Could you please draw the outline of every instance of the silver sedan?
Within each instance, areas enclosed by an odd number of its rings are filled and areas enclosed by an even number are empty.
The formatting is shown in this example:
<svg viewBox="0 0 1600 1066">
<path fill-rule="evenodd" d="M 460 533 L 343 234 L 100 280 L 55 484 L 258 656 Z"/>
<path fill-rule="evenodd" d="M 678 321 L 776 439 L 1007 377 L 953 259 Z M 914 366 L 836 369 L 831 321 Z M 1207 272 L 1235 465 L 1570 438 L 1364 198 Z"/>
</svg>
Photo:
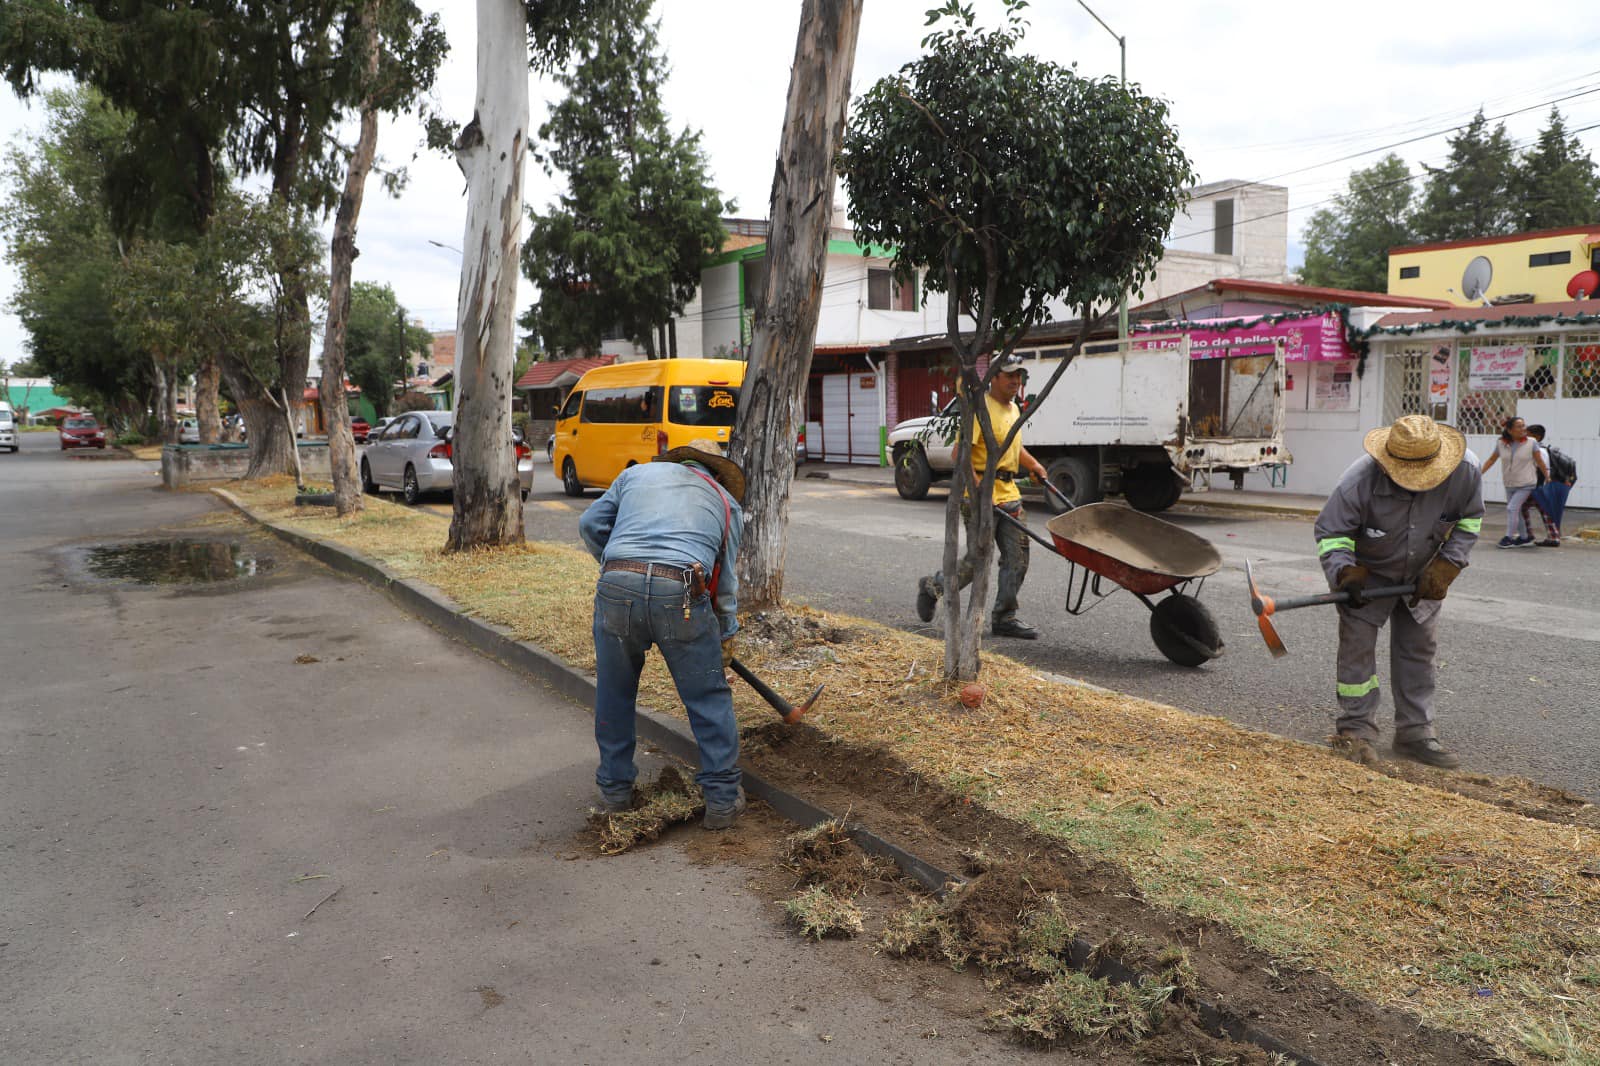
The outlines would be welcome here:
<svg viewBox="0 0 1600 1066">
<path fill-rule="evenodd" d="M 380 431 L 369 436 L 360 465 L 362 488 L 371 494 L 384 490 L 398 490 L 408 504 L 416 504 L 426 492 L 450 492 L 453 486 L 452 439 L 453 413 L 448 411 L 414 411 L 399 415 Z M 514 441 L 521 492 L 524 500 L 531 490 L 533 467 L 531 450 L 517 436 Z"/>
</svg>

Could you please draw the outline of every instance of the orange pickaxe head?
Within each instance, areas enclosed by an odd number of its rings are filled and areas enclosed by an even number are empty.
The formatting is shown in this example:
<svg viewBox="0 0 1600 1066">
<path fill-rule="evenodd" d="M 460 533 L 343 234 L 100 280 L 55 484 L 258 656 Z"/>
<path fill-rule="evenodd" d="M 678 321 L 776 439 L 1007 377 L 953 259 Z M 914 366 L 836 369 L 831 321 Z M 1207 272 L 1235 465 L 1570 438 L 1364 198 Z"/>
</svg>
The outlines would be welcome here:
<svg viewBox="0 0 1600 1066">
<path fill-rule="evenodd" d="M 1276 658 L 1283 657 L 1288 654 L 1286 646 L 1277 631 L 1273 619 L 1275 604 L 1271 597 L 1260 591 L 1254 579 L 1251 564 L 1247 559 L 1245 565 L 1252 609 L 1256 617 L 1261 634 L 1271 654 Z"/>
</svg>

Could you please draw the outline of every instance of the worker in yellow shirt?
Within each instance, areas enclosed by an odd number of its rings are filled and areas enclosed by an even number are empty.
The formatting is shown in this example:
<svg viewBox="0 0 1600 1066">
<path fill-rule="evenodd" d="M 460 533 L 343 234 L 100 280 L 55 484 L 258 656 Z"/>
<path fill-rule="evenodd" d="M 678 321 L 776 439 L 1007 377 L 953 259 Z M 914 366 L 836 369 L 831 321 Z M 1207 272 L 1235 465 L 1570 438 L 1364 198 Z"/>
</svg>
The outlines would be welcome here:
<svg viewBox="0 0 1600 1066">
<path fill-rule="evenodd" d="M 999 558 L 999 570 L 995 603 L 991 621 L 992 635 L 1032 640 L 1038 638 L 1037 628 L 1017 618 L 1018 596 L 1028 568 L 1028 538 L 1020 528 L 997 520 L 994 535 Z M 992 378 L 985 399 L 995 438 L 1002 441 L 1022 414 L 1015 400 L 1027 380 L 1021 357 L 1010 354 Z M 1021 445 L 1020 434 L 999 458 L 991 503 L 1024 524 L 1025 516 L 1021 495 L 1014 481 L 1021 469 L 1042 483 L 1047 475 L 1044 467 Z M 961 506 L 967 529 L 967 550 L 958 567 L 957 588 L 965 588 L 974 578 L 976 512 L 968 500 Z M 933 620 L 937 600 L 945 592 L 942 572 L 919 580 L 916 608 L 919 618 L 926 623 Z M 988 451 L 980 427 L 975 422 L 971 457 L 976 477 L 982 479 Z"/>
</svg>

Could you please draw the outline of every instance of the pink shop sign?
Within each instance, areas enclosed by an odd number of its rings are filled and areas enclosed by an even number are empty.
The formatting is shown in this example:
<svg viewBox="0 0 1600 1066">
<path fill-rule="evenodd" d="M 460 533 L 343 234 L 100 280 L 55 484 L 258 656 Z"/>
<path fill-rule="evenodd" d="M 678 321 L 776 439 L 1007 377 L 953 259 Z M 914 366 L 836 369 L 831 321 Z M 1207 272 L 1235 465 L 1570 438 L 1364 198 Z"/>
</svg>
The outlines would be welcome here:
<svg viewBox="0 0 1600 1066">
<path fill-rule="evenodd" d="M 1183 323 L 1169 323 L 1151 330 L 1164 333 L 1175 330 L 1187 334 L 1190 340 L 1192 357 L 1197 359 L 1265 355 L 1272 354 L 1276 340 L 1283 339 L 1286 361 L 1293 362 L 1348 360 L 1354 357 L 1347 344 L 1342 321 L 1336 313 L 1228 328 L 1207 327 L 1208 320 L 1193 320 Z M 1136 347 L 1150 347 L 1154 342 L 1139 342 Z"/>
</svg>

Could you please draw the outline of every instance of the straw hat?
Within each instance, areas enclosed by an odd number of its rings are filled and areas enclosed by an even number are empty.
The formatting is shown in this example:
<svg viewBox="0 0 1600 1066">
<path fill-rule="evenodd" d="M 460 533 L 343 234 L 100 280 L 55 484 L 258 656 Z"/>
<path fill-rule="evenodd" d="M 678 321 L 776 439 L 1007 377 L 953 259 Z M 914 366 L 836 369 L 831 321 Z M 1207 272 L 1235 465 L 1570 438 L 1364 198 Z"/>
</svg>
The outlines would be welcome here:
<svg viewBox="0 0 1600 1066">
<path fill-rule="evenodd" d="M 1442 483 L 1462 461 L 1466 448 L 1465 438 L 1458 430 L 1438 423 L 1426 415 L 1412 414 L 1397 419 L 1391 426 L 1372 430 L 1365 437 L 1364 448 L 1399 486 L 1414 492 L 1427 491 Z"/>
<path fill-rule="evenodd" d="M 738 465 L 723 455 L 719 443 L 710 439 L 700 438 L 656 456 L 651 460 L 659 462 L 694 462 L 705 466 L 722 486 L 738 503 L 743 504 L 746 486 L 745 475 Z"/>
</svg>

